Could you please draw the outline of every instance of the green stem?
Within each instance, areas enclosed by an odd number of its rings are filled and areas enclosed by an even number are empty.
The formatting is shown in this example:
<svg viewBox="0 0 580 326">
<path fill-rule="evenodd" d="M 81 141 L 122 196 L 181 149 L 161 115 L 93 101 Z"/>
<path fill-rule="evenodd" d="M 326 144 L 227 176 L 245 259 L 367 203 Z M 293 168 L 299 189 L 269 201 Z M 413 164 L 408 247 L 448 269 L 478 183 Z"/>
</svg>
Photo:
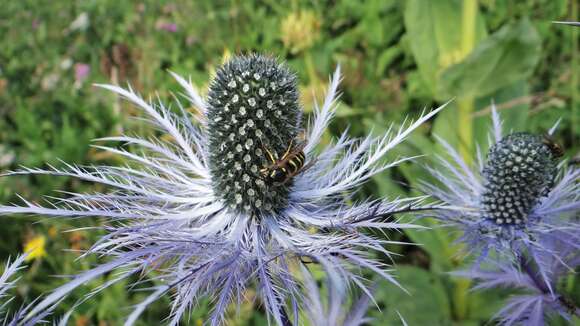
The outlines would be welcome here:
<svg viewBox="0 0 580 326">
<path fill-rule="evenodd" d="M 470 97 L 462 98 L 457 101 L 459 111 L 458 114 L 458 132 L 460 144 L 460 152 L 463 158 L 469 163 L 472 161 L 473 127 L 472 115 L 474 110 L 474 98 Z M 461 40 L 461 57 L 465 58 L 472 52 L 475 46 L 476 36 L 476 19 L 478 8 L 478 4 L 477 0 L 463 0 L 461 29 L 462 33 Z M 469 304 L 469 289 L 471 284 L 470 280 L 463 279 L 455 281 L 453 297 L 454 309 L 456 320 L 463 320 L 467 317 Z"/>
<path fill-rule="evenodd" d="M 459 108 L 458 117 L 458 130 L 460 145 L 460 153 L 465 161 L 470 164 L 472 160 L 473 136 L 473 124 L 472 117 L 474 110 L 474 99 L 470 97 L 457 100 L 458 110 Z"/>
<path fill-rule="evenodd" d="M 305 51 L 304 56 L 307 71 L 309 79 L 311 84 L 316 85 L 317 85 L 319 81 L 318 78 L 313 60 L 313 59 L 309 51 Z"/>
<path fill-rule="evenodd" d="M 473 132 L 472 119 L 472 114 L 474 110 L 474 99 L 470 97 L 458 100 L 459 113 L 458 120 L 459 124 L 458 129 L 460 144 L 460 151 L 463 157 L 467 162 L 471 162 Z M 475 46 L 476 36 L 476 19 L 478 7 L 477 0 L 463 0 L 461 28 L 461 57 L 464 58 L 468 56 L 473 50 Z"/>
<path fill-rule="evenodd" d="M 478 7 L 477 0 L 464 0 L 462 10 L 462 24 L 461 28 L 462 33 L 461 42 L 461 50 L 464 58 L 472 51 L 475 46 L 475 41 L 476 19 L 477 11 Z"/>
<path fill-rule="evenodd" d="M 469 296 L 469 290 L 471 286 L 471 280 L 467 279 L 459 279 L 455 281 L 455 284 L 453 296 L 453 300 L 455 304 L 455 317 L 458 322 L 465 319 L 467 315 Z"/>
<path fill-rule="evenodd" d="M 579 42 L 578 29 L 571 25 L 572 48 L 571 69 L 571 80 L 570 84 L 571 88 L 571 101 L 572 119 L 571 123 L 572 141 L 572 147 L 574 147 L 576 137 L 578 130 L 577 130 L 579 121 L 578 120 L 580 113 L 579 111 L 580 107 L 580 102 L 578 88 L 578 75 L 580 62 L 578 53 L 579 49 Z M 579 10 L 577 1 L 572 1 L 571 6 L 572 15 L 571 20 L 574 21 L 578 21 L 578 12 Z"/>
</svg>

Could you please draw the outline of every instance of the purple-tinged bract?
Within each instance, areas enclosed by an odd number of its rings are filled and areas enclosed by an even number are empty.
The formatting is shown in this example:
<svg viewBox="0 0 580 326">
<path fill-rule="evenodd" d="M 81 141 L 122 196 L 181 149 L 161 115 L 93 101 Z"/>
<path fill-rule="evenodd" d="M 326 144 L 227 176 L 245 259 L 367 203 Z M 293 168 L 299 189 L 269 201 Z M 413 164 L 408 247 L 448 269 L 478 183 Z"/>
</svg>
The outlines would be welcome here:
<svg viewBox="0 0 580 326">
<path fill-rule="evenodd" d="M 555 315 L 559 315 L 570 322 L 573 315 L 580 316 L 580 309 L 575 306 L 573 299 L 555 291 L 561 279 L 574 272 L 580 265 L 580 251 L 570 246 L 564 241 L 556 241 L 545 244 L 545 249 L 558 254 L 554 255 L 543 255 L 539 258 L 544 269 L 543 271 L 538 268 L 538 261 L 523 257 L 515 265 L 507 262 L 495 262 L 484 267 L 480 265 L 471 270 L 453 273 L 456 275 L 474 279 L 478 282 L 474 289 L 507 288 L 518 290 L 517 294 L 511 295 L 502 309 L 495 316 L 501 325 L 519 325 L 542 326 L 547 324 L 547 320 Z"/>
<path fill-rule="evenodd" d="M 12 313 L 8 311 L 7 307 L 13 298 L 6 293 L 14 287 L 19 278 L 14 276 L 23 268 L 23 264 L 29 254 L 24 254 L 11 261 L 9 258 L 0 277 L 0 317 L 2 326 L 23 326 L 46 325 L 46 317 L 52 314 L 56 304 L 47 306 L 43 309 L 37 310 L 35 314 L 30 314 L 37 300 L 35 300 L 27 306 L 20 307 L 19 309 Z M 62 317 L 59 322 L 52 325 L 64 326 L 67 324 L 71 311 Z"/>
</svg>

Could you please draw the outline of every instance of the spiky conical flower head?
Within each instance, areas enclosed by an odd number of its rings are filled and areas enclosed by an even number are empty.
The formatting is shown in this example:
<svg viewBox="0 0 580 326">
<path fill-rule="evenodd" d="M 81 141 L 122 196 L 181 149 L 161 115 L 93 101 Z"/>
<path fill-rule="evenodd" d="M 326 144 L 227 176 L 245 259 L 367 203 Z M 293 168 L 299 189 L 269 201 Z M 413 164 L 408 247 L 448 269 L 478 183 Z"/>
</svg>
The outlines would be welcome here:
<svg viewBox="0 0 580 326">
<path fill-rule="evenodd" d="M 500 225 L 522 225 L 526 222 L 530 212 L 537 204 L 542 197 L 548 194 L 552 187 L 557 171 L 556 157 L 546 140 L 541 136 L 524 133 L 514 133 L 503 138 L 490 148 L 487 161 L 483 169 L 484 189 L 482 196 L 482 205 L 485 212 L 485 218 L 489 219 Z"/>
<path fill-rule="evenodd" d="M 331 80 L 322 106 L 315 105 L 313 118 L 304 131 L 304 142 L 297 143 L 301 117 L 294 75 L 274 60 L 260 55 L 236 57 L 219 69 L 210 87 L 208 99 L 202 98 L 191 84 L 175 74 L 176 79 L 184 88 L 188 100 L 204 114 L 192 120 L 178 100 L 181 115 L 169 109 L 161 102 L 148 103 L 131 89 L 102 85 L 132 102 L 146 113 L 153 125 L 171 137 L 162 139 L 121 136 L 105 139 L 138 145 L 144 150 L 137 155 L 117 148 L 100 147 L 134 162 L 128 167 L 100 166 L 85 168 L 69 165 L 63 169 L 47 170 L 27 169 L 13 174 L 32 173 L 71 176 L 113 187 L 110 193 L 71 194 L 46 208 L 28 202 L 22 206 L 0 206 L 0 215 L 20 213 L 59 216 L 99 216 L 108 218 L 107 234 L 88 252 L 112 257 L 111 261 L 83 273 L 37 302 L 28 314 L 35 314 L 54 305 L 79 286 L 106 273 L 123 270 L 123 274 L 103 287 L 135 274 L 149 274 L 154 268 L 159 285 L 127 318 L 125 325 L 133 325 L 148 305 L 167 293 L 172 293 L 171 325 L 178 325 L 195 302 L 208 296 L 214 305 L 207 324 L 222 325 L 230 302 L 240 306 L 247 288 L 254 285 L 270 319 L 279 325 L 299 324 L 300 308 L 314 289 L 305 287 L 305 280 L 313 277 L 305 259 L 325 270 L 332 288 L 339 294 L 345 293 L 350 283 L 369 293 L 359 274 L 361 268 L 367 268 L 398 284 L 376 259 L 374 250 L 390 257 L 391 252 L 384 248 L 390 241 L 367 234 L 368 229 L 378 230 L 416 227 L 411 224 L 390 220 L 394 214 L 422 208 L 422 198 L 365 200 L 349 203 L 356 189 L 374 175 L 409 159 L 408 157 L 386 164 L 383 157 L 421 124 L 441 110 L 437 109 L 396 130 L 392 127 L 382 138 L 369 136 L 361 140 L 350 139 L 345 132 L 334 142 L 315 151 L 335 111 L 340 72 L 338 68 Z M 298 171 L 281 184 L 267 184 L 265 180 L 278 180 L 272 176 L 263 178 L 260 170 L 272 162 L 265 150 L 282 157 L 288 148 L 300 148 L 309 167 Z"/>
<path fill-rule="evenodd" d="M 557 144 L 550 140 L 550 136 L 555 130 L 557 123 L 545 136 L 519 132 L 502 136 L 502 121 L 492 105 L 492 115 L 493 127 L 491 134 L 493 141 L 486 159 L 479 154 L 474 167 L 464 160 L 457 150 L 443 140 L 440 141 L 451 157 L 451 161 L 441 158 L 442 168 L 428 168 L 439 182 L 435 184 L 426 183 L 424 188 L 426 192 L 447 205 L 447 208 L 436 211 L 434 217 L 449 226 L 455 226 L 463 231 L 463 236 L 458 239 L 466 244 L 466 250 L 474 254 L 478 262 L 488 259 L 518 263 L 521 255 L 537 257 L 559 255 L 548 248 L 551 244 L 562 239 L 575 250 L 580 250 L 580 225 L 575 217 L 580 211 L 580 184 L 577 180 L 580 176 L 580 169 L 559 164 L 557 159 L 562 155 L 562 151 Z M 546 271 L 547 267 L 540 263 L 539 270 Z"/>
<path fill-rule="evenodd" d="M 220 68 L 210 86 L 208 96 L 208 126 L 210 167 L 214 192 L 220 196 L 229 206 L 241 212 L 279 211 L 287 205 L 288 188 L 291 183 L 270 183 L 263 178 L 261 170 L 272 163 L 268 151 L 277 159 L 295 143 L 295 139 L 300 129 L 301 109 L 298 100 L 297 82 L 294 74 L 274 59 L 260 55 L 236 56 Z"/>
</svg>

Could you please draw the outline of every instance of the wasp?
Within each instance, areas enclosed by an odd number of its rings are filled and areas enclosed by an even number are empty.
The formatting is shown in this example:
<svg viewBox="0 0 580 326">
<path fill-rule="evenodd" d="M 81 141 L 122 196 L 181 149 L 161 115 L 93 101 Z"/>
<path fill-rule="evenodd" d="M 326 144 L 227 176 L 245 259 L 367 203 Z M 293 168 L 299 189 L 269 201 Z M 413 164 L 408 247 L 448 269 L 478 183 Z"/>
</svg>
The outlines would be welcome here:
<svg viewBox="0 0 580 326">
<path fill-rule="evenodd" d="M 579 165 L 580 167 L 580 154 L 578 154 L 572 158 L 569 162 L 568 165 L 572 166 L 573 165 Z"/>
<path fill-rule="evenodd" d="M 286 151 L 281 158 L 277 159 L 272 152 L 265 148 L 264 149 L 267 154 L 271 164 L 265 167 L 260 170 L 262 176 L 268 183 L 280 185 L 284 184 L 290 180 L 299 173 L 304 170 L 305 164 L 305 155 L 303 150 L 307 142 L 304 142 L 297 146 L 293 147 L 293 142 L 291 142 Z"/>
<path fill-rule="evenodd" d="M 556 158 L 562 157 L 564 155 L 564 151 L 562 147 L 557 143 L 555 141 L 549 134 L 544 134 L 543 137 L 542 143 L 548 147 L 552 153 Z"/>
</svg>

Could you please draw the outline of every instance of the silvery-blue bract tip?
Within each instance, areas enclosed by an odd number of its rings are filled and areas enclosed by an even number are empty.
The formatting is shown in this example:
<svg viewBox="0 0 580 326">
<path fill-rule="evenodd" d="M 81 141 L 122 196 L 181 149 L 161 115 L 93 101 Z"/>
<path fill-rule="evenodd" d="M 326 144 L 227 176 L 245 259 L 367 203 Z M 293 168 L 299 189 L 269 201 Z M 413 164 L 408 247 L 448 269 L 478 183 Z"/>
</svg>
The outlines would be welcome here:
<svg viewBox="0 0 580 326">
<path fill-rule="evenodd" d="M 322 106 L 315 105 L 314 114 L 306 125 L 302 124 L 296 77 L 286 65 L 266 56 L 252 55 L 234 57 L 218 69 L 215 78 L 211 81 L 207 98 L 201 97 L 190 81 L 172 74 L 183 88 L 188 105 L 199 109 L 201 116 L 190 116 L 176 99 L 177 111 L 170 110 L 160 99 L 149 103 L 133 90 L 110 85 L 98 85 L 119 95 L 141 109 L 153 127 L 162 130 L 164 137 L 135 137 L 122 135 L 101 139 L 134 145 L 142 150 L 134 153 L 120 147 L 96 147 L 124 158 L 129 164 L 122 166 L 97 166 L 85 167 L 69 164 L 49 170 L 25 169 L 11 174 L 44 174 L 73 177 L 107 186 L 108 191 L 101 193 L 73 193 L 42 206 L 27 201 L 21 206 L 0 206 L 0 214 L 30 214 L 65 217 L 104 217 L 106 234 L 85 253 L 109 257 L 108 261 L 78 275 L 74 279 L 51 292 L 30 311 L 28 317 L 58 302 L 79 286 L 112 271 L 120 272 L 106 286 L 135 275 L 147 275 L 157 280 L 149 295 L 127 316 L 126 325 L 133 325 L 149 304 L 165 295 L 171 298 L 171 315 L 168 323 L 175 326 L 200 297 L 210 297 L 213 309 L 207 319 L 210 325 L 222 324 L 230 303 L 241 304 L 247 287 L 254 287 L 270 319 L 279 325 L 300 324 L 299 312 L 308 294 L 303 282 L 310 275 L 312 263 L 320 266 L 335 289 L 341 291 L 352 283 L 365 290 L 360 273 L 364 268 L 398 284 L 385 265 L 375 259 L 375 252 L 391 255 L 382 245 L 390 242 L 363 231 L 370 229 L 395 229 L 417 227 L 396 219 L 384 220 L 398 211 L 422 205 L 422 198 L 352 200 L 354 192 L 372 176 L 409 159 L 405 158 L 385 163 L 384 156 L 421 124 L 437 113 L 442 107 L 398 128 L 391 126 L 383 136 L 352 139 L 345 133 L 329 144 L 322 146 L 320 140 L 335 112 L 340 72 L 335 70 Z M 290 151 L 296 158 L 289 160 Z"/>
<path fill-rule="evenodd" d="M 38 310 L 33 314 L 29 314 L 35 306 L 35 302 L 40 299 L 33 300 L 30 304 L 20 307 L 12 312 L 7 308 L 14 298 L 8 292 L 14 288 L 20 279 L 16 274 L 25 267 L 24 263 L 27 257 L 29 257 L 29 253 L 25 253 L 12 260 L 9 258 L 0 277 L 0 317 L 2 326 L 22 326 L 47 325 L 47 317 L 53 314 L 53 310 L 56 308 L 56 304 L 50 305 Z M 53 325 L 66 326 L 72 311 L 68 311 L 60 320 L 54 322 Z"/>
</svg>

